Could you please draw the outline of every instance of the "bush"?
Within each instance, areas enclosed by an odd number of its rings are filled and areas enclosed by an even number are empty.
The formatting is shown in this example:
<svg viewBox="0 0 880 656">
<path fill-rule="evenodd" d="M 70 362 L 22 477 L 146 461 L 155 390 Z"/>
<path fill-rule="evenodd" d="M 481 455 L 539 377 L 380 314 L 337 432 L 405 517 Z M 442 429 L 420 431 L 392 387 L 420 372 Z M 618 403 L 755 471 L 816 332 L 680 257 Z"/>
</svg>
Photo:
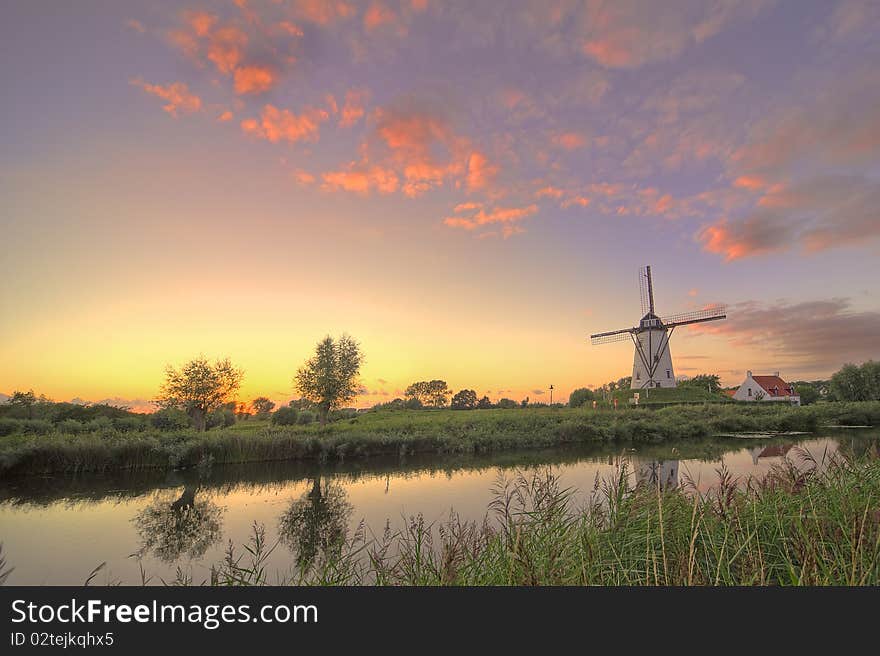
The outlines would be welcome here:
<svg viewBox="0 0 880 656">
<path fill-rule="evenodd" d="M 304 410 L 299 413 L 297 420 L 298 424 L 306 425 L 311 423 L 315 420 L 316 416 L 314 412 L 308 410 Z"/>
<path fill-rule="evenodd" d="M 105 416 L 98 416 L 89 422 L 87 426 L 90 431 L 99 432 L 111 431 L 114 427 L 113 424 L 113 420 Z"/>
<path fill-rule="evenodd" d="M 579 388 L 572 391 L 569 397 L 569 406 L 573 408 L 578 408 L 595 399 L 594 393 L 590 390 L 586 388 Z"/>
<path fill-rule="evenodd" d="M 186 429 L 191 427 L 191 422 L 189 416 L 181 410 L 174 408 L 166 408 L 153 413 L 150 418 L 150 421 L 155 428 L 165 431 L 178 430 Z"/>
<path fill-rule="evenodd" d="M 78 434 L 86 431 L 86 425 L 81 422 L 74 419 L 65 419 L 57 424 L 56 427 L 59 432 L 67 434 Z"/>
<path fill-rule="evenodd" d="M 142 418 L 138 417 L 120 417 L 112 420 L 113 427 L 122 432 L 133 432 L 145 430 L 146 424 Z"/>
<path fill-rule="evenodd" d="M 206 420 L 206 428 L 225 427 L 232 426 L 235 422 L 235 414 L 230 408 L 219 408 L 209 414 Z"/>
<path fill-rule="evenodd" d="M 297 423 L 298 411 L 295 407 L 281 407 L 273 413 L 271 419 L 271 423 L 275 425 L 293 425 Z"/>
<path fill-rule="evenodd" d="M 423 408 L 422 402 L 416 397 L 411 397 L 406 399 L 404 403 L 404 408 L 412 410 L 419 410 Z"/>
<path fill-rule="evenodd" d="M 0 418 L 0 436 L 10 435 L 21 430 L 21 426 L 19 420 L 8 418 Z"/>
<path fill-rule="evenodd" d="M 54 428 L 53 424 L 49 421 L 38 419 L 31 420 L 20 420 L 22 432 L 29 434 L 43 435 L 52 432 Z"/>
</svg>

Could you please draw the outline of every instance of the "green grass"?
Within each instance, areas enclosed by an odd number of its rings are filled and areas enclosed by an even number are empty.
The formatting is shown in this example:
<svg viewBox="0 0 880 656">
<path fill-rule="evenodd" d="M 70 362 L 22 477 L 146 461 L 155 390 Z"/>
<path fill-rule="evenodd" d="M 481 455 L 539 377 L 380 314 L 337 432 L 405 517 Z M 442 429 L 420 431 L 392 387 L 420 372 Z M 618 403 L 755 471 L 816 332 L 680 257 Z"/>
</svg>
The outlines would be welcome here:
<svg viewBox="0 0 880 656">
<path fill-rule="evenodd" d="M 485 523 L 463 523 L 453 514 L 443 525 L 429 526 L 418 516 L 399 532 L 372 539 L 363 528 L 326 546 L 316 556 L 280 576 L 281 583 L 338 585 L 880 585 L 880 460 L 875 452 L 855 462 L 837 456 L 819 464 L 804 454 L 806 468 L 789 463 L 775 467 L 765 478 L 739 485 L 723 470 L 719 472 L 719 486 L 703 496 L 691 488 L 663 491 L 651 486 L 628 487 L 626 471 L 615 480 L 598 481 L 584 506 L 577 504 L 572 490 L 561 489 L 557 478 L 548 472 L 499 480 Z M 254 538 L 244 549 L 245 559 L 230 547 L 226 559 L 213 568 L 209 583 L 222 585 L 260 585 L 279 581 L 279 572 L 271 576 L 264 565 L 274 546 L 267 544 L 264 530 L 256 524 Z"/>
<path fill-rule="evenodd" d="M 85 433 L 12 434 L 0 437 L 0 476 L 111 470 L 190 467 L 208 463 L 218 464 L 301 459 L 340 460 L 377 455 L 402 455 L 422 453 L 479 453 L 606 441 L 660 442 L 665 440 L 702 438 L 720 433 L 770 431 L 811 431 L 823 424 L 880 425 L 880 402 L 821 404 L 800 408 L 771 404 L 713 404 L 666 407 L 662 409 L 632 408 L 605 410 L 552 408 L 458 411 L 386 411 L 366 413 L 322 427 L 315 425 L 275 427 L 258 421 L 243 422 L 232 427 L 200 433 L 191 430 L 120 432 L 111 427 Z"/>
</svg>

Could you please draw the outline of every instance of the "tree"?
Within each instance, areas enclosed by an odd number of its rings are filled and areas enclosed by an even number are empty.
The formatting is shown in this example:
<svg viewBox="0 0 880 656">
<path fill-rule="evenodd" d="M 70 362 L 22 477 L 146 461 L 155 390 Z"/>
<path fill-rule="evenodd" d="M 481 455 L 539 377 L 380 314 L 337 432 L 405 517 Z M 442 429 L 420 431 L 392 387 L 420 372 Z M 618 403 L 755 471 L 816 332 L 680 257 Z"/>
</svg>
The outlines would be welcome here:
<svg viewBox="0 0 880 656">
<path fill-rule="evenodd" d="M 699 374 L 678 383 L 679 386 L 704 390 L 714 393 L 721 391 L 720 379 L 718 375 L 706 374 Z"/>
<path fill-rule="evenodd" d="M 488 396 L 484 396 L 480 398 L 476 406 L 477 409 L 492 409 L 492 404 Z"/>
<path fill-rule="evenodd" d="M 631 389 L 632 376 L 627 376 L 622 378 L 617 381 L 617 389 Z"/>
<path fill-rule="evenodd" d="M 446 406 L 451 393 L 445 381 L 436 379 L 429 381 L 421 381 L 411 384 L 405 391 L 405 396 L 409 398 L 415 398 L 423 405 L 438 408 Z"/>
<path fill-rule="evenodd" d="M 852 364 L 846 364 L 832 376 L 830 383 L 830 392 L 837 401 L 861 401 L 880 400 L 880 363 L 869 361 L 859 366 Z"/>
<path fill-rule="evenodd" d="M 6 402 L 10 405 L 22 409 L 27 416 L 28 419 L 33 419 L 33 407 L 36 403 L 37 399 L 33 390 L 31 390 L 24 392 L 16 390 L 13 394 Z"/>
<path fill-rule="evenodd" d="M 500 409 L 512 409 L 517 407 L 518 405 L 514 400 L 507 398 L 502 398 L 497 402 L 496 407 Z"/>
<path fill-rule="evenodd" d="M 272 412 L 275 407 L 275 403 L 266 397 L 261 396 L 254 399 L 251 403 L 252 408 L 254 409 L 255 413 L 258 418 L 265 418 Z"/>
<path fill-rule="evenodd" d="M 811 383 L 803 382 L 795 383 L 794 386 L 796 392 L 800 398 L 801 405 L 808 405 L 816 402 L 820 397 L 818 390 Z"/>
<path fill-rule="evenodd" d="M 461 390 L 453 396 L 451 405 L 452 409 L 460 410 L 473 409 L 477 406 L 477 396 L 475 390 Z"/>
<path fill-rule="evenodd" d="M 343 334 L 339 339 L 335 340 L 328 335 L 316 345 L 315 355 L 298 369 L 295 379 L 296 389 L 301 395 L 316 405 L 319 413 L 321 425 L 325 425 L 330 411 L 355 398 L 359 389 L 358 380 L 359 370 L 364 358 L 358 343 L 347 334 Z"/>
<path fill-rule="evenodd" d="M 573 408 L 577 408 L 582 406 L 588 402 L 593 401 L 595 397 L 594 393 L 590 390 L 586 388 L 579 388 L 572 391 L 569 397 L 569 406 Z"/>
<path fill-rule="evenodd" d="M 211 546 L 217 543 L 222 537 L 222 519 L 223 509 L 209 499 L 196 500 L 198 486 L 186 485 L 182 494 L 176 501 L 170 502 L 157 499 L 140 511 L 134 518 L 134 523 L 142 541 L 140 554 L 151 552 L 162 561 L 172 563 L 185 554 L 190 558 L 201 558 Z"/>
<path fill-rule="evenodd" d="M 166 380 L 160 389 L 159 397 L 155 402 L 164 408 L 178 408 L 185 411 L 192 418 L 197 430 L 202 431 L 206 430 L 206 421 L 209 414 L 232 400 L 240 386 L 244 371 L 233 366 L 228 358 L 211 363 L 202 355 L 177 369 L 169 365 L 166 370 Z"/>
<path fill-rule="evenodd" d="M 353 509 L 347 498 L 345 490 L 337 484 L 322 483 L 320 477 L 314 477 L 310 490 L 302 495 L 299 500 L 292 502 L 286 511 L 280 516 L 278 533 L 281 541 L 285 544 L 296 554 L 297 562 L 301 569 L 308 569 L 317 557 L 332 561 L 341 551 L 346 539 L 349 519 Z"/>
<path fill-rule="evenodd" d="M 528 407 L 529 403 L 529 397 L 525 397 L 520 403 L 520 405 L 523 409 L 524 408 Z"/>
</svg>

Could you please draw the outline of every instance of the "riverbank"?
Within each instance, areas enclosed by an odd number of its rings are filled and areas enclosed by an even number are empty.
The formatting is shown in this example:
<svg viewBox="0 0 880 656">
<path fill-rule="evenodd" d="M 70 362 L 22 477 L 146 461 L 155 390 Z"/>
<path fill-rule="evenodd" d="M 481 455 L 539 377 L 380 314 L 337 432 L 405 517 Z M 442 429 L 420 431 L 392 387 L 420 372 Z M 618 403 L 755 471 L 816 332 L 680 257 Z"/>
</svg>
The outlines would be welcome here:
<svg viewBox="0 0 880 656">
<path fill-rule="evenodd" d="M 335 461 L 373 456 L 430 453 L 482 453 L 604 441 L 660 442 L 665 440 L 702 438 L 718 434 L 767 432 L 812 431 L 823 425 L 880 425 L 880 402 L 831 403 L 800 407 L 765 404 L 708 404 L 704 406 L 675 406 L 657 410 L 637 409 L 603 410 L 556 408 L 456 411 L 391 411 L 369 412 L 322 427 L 314 425 L 275 427 L 262 422 L 242 422 L 232 427 L 199 433 L 191 430 L 120 432 L 111 427 L 87 433 L 71 434 L 56 432 L 43 435 L 8 435 L 0 438 L 0 476 L 122 470 L 187 468 L 206 465 L 288 460 Z"/>
<path fill-rule="evenodd" d="M 880 585 L 880 460 L 876 452 L 854 461 L 839 457 L 803 469 L 788 463 L 773 468 L 766 477 L 741 488 L 722 472 L 718 488 L 702 496 L 687 488 L 664 491 L 646 484 L 632 490 L 627 484 L 626 473 L 595 488 L 584 506 L 550 474 L 517 477 L 500 483 L 488 511 L 491 521 L 482 524 L 452 520 L 440 527 L 412 519 L 407 529 L 377 540 L 356 535 L 328 548 L 281 580 L 290 584 L 355 585 Z M 269 582 L 263 561 L 272 548 L 258 526 L 244 559 L 231 555 L 212 569 L 211 583 L 222 585 L 261 585 Z"/>
</svg>

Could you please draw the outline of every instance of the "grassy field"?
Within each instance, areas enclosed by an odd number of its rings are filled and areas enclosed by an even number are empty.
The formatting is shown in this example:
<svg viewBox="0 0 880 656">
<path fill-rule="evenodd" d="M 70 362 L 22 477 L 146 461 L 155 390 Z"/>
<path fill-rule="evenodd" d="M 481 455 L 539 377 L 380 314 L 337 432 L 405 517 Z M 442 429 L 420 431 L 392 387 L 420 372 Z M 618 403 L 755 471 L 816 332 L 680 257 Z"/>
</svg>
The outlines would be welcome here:
<svg viewBox="0 0 880 656">
<path fill-rule="evenodd" d="M 429 526 L 415 517 L 404 530 L 379 538 L 368 538 L 366 530 L 341 538 L 282 576 L 280 581 L 293 584 L 351 585 L 880 585 L 880 461 L 874 452 L 856 462 L 837 457 L 816 467 L 799 468 L 789 463 L 777 466 L 763 479 L 741 488 L 722 471 L 718 488 L 703 496 L 691 489 L 660 490 L 652 487 L 628 488 L 625 471 L 616 479 L 597 484 L 585 507 L 574 502 L 571 491 L 559 488 L 558 480 L 548 473 L 499 481 L 486 523 L 462 523 L 453 517 L 441 526 Z M 278 573 L 268 573 L 264 562 L 274 546 L 266 543 L 263 530 L 257 525 L 251 543 L 238 553 L 230 547 L 225 560 L 214 567 L 209 583 L 221 585 L 259 585 L 278 582 Z"/>
<path fill-rule="evenodd" d="M 315 425 L 275 427 L 263 422 L 249 421 L 200 433 L 190 430 L 121 432 L 111 426 L 85 433 L 69 434 L 57 431 L 41 435 L 15 434 L 0 437 L 0 476 L 128 469 L 179 468 L 215 463 L 219 464 L 301 459 L 340 460 L 378 455 L 403 455 L 421 453 L 482 453 L 614 440 L 659 442 L 670 439 L 690 439 L 735 432 L 811 431 L 824 424 L 880 425 L 880 402 L 819 404 L 801 408 L 770 404 L 711 404 L 692 406 L 673 406 L 657 410 L 626 408 L 607 410 L 552 408 L 458 411 L 386 411 L 366 413 L 322 427 Z"/>
</svg>

